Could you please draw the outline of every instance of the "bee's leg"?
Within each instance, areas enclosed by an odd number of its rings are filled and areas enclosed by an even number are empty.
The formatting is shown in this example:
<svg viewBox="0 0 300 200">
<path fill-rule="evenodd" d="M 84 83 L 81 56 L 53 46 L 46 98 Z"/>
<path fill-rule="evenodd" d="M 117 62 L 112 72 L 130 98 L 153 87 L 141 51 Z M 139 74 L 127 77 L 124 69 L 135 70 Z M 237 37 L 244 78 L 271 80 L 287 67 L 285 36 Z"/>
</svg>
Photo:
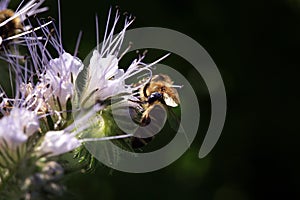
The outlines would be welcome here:
<svg viewBox="0 0 300 200">
<path fill-rule="evenodd" d="M 147 90 L 150 85 L 149 81 L 144 87 L 143 90 L 144 97 L 148 98 L 147 91 Z"/>
<path fill-rule="evenodd" d="M 129 107 L 129 111 L 131 119 L 137 124 L 139 125 L 140 124 L 140 120 L 142 115 L 142 111 L 137 108 L 139 107 Z"/>
<path fill-rule="evenodd" d="M 141 126 L 147 126 L 149 123 L 150 125 L 151 119 L 148 115 L 148 117 L 143 117 L 141 121 Z"/>
<path fill-rule="evenodd" d="M 141 148 L 145 146 L 153 140 L 153 137 L 143 138 L 132 137 L 131 141 L 131 145 L 133 149 L 136 149 Z"/>
<path fill-rule="evenodd" d="M 144 104 L 149 103 L 147 101 L 133 100 L 129 99 L 129 101 L 140 104 Z"/>
<path fill-rule="evenodd" d="M 147 110 L 145 110 L 141 119 L 140 124 L 142 126 L 146 126 L 150 124 L 151 120 L 150 116 L 149 115 L 149 111 Z"/>
</svg>

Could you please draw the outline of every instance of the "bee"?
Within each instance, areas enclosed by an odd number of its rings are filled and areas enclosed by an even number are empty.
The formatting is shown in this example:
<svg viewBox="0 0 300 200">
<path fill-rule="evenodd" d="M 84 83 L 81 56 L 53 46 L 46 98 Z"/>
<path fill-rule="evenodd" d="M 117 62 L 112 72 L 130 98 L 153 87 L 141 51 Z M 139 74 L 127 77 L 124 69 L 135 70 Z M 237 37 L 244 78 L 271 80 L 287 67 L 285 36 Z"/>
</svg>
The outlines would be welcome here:
<svg viewBox="0 0 300 200">
<path fill-rule="evenodd" d="M 11 20 L 0 27 L 0 34 L 1 40 L 21 33 L 22 31 L 23 33 L 24 28 L 21 21 L 20 17 L 14 17 L 15 13 L 13 10 L 9 9 L 5 9 L 5 10 L 0 11 L 0 24 L 11 18 Z"/>
<path fill-rule="evenodd" d="M 154 75 L 151 80 L 142 87 L 139 92 L 139 96 L 141 104 L 143 110 L 139 122 L 140 126 L 146 126 L 151 123 L 151 119 L 150 115 L 153 109 L 157 106 L 161 106 L 166 108 L 171 107 L 175 107 L 179 106 L 180 102 L 179 96 L 176 87 L 182 87 L 180 86 L 173 85 L 173 82 L 169 76 L 162 74 Z M 133 148 L 140 148 L 144 146 L 152 140 L 154 136 L 144 138 L 132 137 L 131 144 Z"/>
<path fill-rule="evenodd" d="M 6 1 L 2 0 L 4 1 L 0 1 L 0 47 L 3 45 L 7 45 L 9 41 L 13 40 L 20 37 L 33 32 L 49 24 L 49 22 L 41 25 L 40 26 L 35 28 L 30 25 L 28 25 L 24 24 L 25 20 L 32 16 L 45 11 L 49 9 L 46 7 L 40 7 L 43 3 L 46 0 L 29 0 L 24 6 L 20 7 L 24 2 L 23 0 L 20 5 L 18 10 L 14 11 L 10 9 L 7 8 L 9 1 Z"/>
<path fill-rule="evenodd" d="M 175 87 L 179 87 L 173 85 L 173 81 L 171 80 L 169 76 L 162 74 L 161 74 L 153 76 L 150 82 L 148 82 L 145 86 L 140 89 L 140 96 L 142 103 L 144 101 L 143 106 L 145 110 L 143 113 L 141 120 L 141 125 L 148 125 L 151 121 L 149 114 L 155 105 L 167 106 L 172 107 L 177 107 L 180 103 L 178 93 Z"/>
</svg>

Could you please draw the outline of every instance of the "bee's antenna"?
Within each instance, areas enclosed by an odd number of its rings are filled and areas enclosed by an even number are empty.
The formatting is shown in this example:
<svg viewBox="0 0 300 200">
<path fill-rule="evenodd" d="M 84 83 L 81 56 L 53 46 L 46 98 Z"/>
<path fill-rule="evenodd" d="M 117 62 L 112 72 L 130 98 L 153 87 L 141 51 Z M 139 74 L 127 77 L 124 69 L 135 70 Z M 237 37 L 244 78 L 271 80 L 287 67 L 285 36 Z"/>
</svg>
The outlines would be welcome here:
<svg viewBox="0 0 300 200">
<path fill-rule="evenodd" d="M 181 88 L 185 85 L 171 85 L 171 87 L 176 88 Z"/>
</svg>

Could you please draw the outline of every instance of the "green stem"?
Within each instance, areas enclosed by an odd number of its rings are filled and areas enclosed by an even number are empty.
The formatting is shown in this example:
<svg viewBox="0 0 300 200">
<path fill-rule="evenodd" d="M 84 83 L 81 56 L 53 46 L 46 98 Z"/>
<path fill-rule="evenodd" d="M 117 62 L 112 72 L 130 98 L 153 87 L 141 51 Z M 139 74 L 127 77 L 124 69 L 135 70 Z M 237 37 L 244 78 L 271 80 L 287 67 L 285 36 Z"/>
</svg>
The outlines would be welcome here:
<svg viewBox="0 0 300 200">
<path fill-rule="evenodd" d="M 0 190 L 0 194 L 5 191 L 7 184 L 15 174 L 15 172 L 11 172 L 13 171 L 8 169 L 8 175 L 6 176 L 2 176 L 2 173 L 1 175 L 1 179 Z M 2 196 L 1 194 L 0 196 Z"/>
</svg>

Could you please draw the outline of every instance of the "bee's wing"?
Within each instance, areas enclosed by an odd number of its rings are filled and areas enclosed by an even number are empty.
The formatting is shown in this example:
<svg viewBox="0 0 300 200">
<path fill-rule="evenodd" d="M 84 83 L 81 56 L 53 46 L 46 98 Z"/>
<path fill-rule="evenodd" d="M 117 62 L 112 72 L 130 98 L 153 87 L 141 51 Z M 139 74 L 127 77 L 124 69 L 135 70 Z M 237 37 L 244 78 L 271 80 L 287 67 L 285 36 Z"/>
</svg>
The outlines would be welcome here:
<svg viewBox="0 0 300 200">
<path fill-rule="evenodd" d="M 165 102 L 167 106 L 173 107 L 177 107 L 178 105 L 174 100 L 174 99 L 170 97 L 167 93 L 164 93 L 163 97 Z"/>
<path fill-rule="evenodd" d="M 191 142 L 188 138 L 186 133 L 182 125 L 181 126 L 180 110 L 180 106 L 179 106 L 175 108 L 170 108 L 170 106 L 167 110 L 167 119 L 170 126 L 173 130 L 180 134 L 184 134 L 184 135 L 186 139 L 187 144 L 190 145 L 191 143 Z"/>
<path fill-rule="evenodd" d="M 167 109 L 167 119 L 170 126 L 174 131 L 177 131 L 179 128 L 181 120 L 180 115 L 180 107 L 173 108 L 169 107 Z"/>
<path fill-rule="evenodd" d="M 137 130 L 135 135 L 137 136 L 150 137 L 154 136 L 155 134 L 160 132 L 160 131 L 164 126 L 165 121 L 166 123 L 167 118 L 167 114 L 165 111 L 164 107 L 158 104 L 156 105 L 154 105 L 149 109 L 145 111 L 142 118 L 141 119 L 141 123 L 143 120 L 143 118 L 147 118 L 145 123 L 140 126 Z M 149 113 L 146 115 L 144 115 L 146 111 L 147 112 Z"/>
<path fill-rule="evenodd" d="M 165 109 L 162 105 L 156 104 L 155 105 L 144 112 L 143 116 L 140 120 L 141 122 L 139 128 L 134 132 L 134 136 L 132 140 L 132 146 L 134 149 L 143 147 L 151 141 L 156 134 L 160 133 L 161 129 L 163 128 L 165 123 L 167 119 L 167 112 L 166 114 Z M 145 121 L 143 124 L 142 122 L 145 117 Z M 145 112 L 147 112 L 147 115 L 145 115 Z"/>
</svg>

